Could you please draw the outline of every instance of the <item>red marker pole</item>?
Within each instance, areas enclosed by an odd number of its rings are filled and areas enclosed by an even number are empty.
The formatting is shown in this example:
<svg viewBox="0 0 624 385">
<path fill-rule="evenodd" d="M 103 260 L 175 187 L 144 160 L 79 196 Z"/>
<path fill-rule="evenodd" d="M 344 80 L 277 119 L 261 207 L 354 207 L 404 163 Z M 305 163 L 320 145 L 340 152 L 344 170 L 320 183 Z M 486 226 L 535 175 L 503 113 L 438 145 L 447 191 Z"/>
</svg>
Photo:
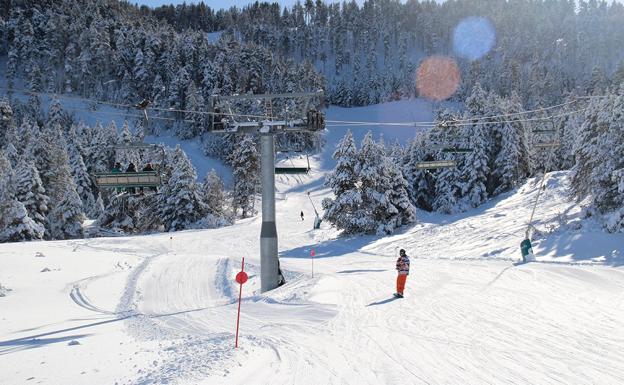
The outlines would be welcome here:
<svg viewBox="0 0 624 385">
<path fill-rule="evenodd" d="M 313 263 L 314 261 L 315 253 L 314 249 L 311 249 L 310 253 L 311 257 L 312 271 L 312 279 L 314 276 L 314 263 Z"/>
<path fill-rule="evenodd" d="M 239 298 L 238 309 L 237 320 L 236 331 L 235 348 L 239 347 L 238 346 L 239 323 L 240 319 L 240 309 L 242 294 L 242 286 L 248 279 L 248 275 L 244 271 L 244 256 L 242 259 L 242 266 L 241 270 L 236 276 L 236 282 L 240 283 Z"/>
</svg>

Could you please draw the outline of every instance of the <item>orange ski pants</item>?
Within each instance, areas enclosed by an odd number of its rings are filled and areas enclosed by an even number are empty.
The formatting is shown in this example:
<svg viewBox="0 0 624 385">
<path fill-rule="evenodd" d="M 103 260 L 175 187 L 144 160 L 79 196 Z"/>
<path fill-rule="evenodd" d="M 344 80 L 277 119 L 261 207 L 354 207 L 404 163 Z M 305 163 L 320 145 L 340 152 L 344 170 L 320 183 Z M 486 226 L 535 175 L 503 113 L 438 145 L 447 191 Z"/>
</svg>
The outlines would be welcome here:
<svg viewBox="0 0 624 385">
<path fill-rule="evenodd" d="M 397 293 L 402 294 L 403 294 L 406 282 L 407 276 L 407 274 L 399 274 L 397 277 L 396 285 L 397 287 Z"/>
</svg>

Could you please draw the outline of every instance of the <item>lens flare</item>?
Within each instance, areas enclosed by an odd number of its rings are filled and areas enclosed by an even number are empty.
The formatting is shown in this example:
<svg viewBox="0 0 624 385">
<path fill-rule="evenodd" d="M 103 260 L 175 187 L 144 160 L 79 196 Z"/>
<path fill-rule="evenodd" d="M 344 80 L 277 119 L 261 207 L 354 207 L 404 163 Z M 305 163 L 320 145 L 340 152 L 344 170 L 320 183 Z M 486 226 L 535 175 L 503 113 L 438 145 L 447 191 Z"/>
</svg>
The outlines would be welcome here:
<svg viewBox="0 0 624 385">
<path fill-rule="evenodd" d="M 454 30 L 453 39 L 453 48 L 456 55 L 468 59 L 472 61 L 480 58 L 487 54 L 493 47 L 496 39 L 496 34 L 495 29 L 491 22 L 487 19 L 482 17 L 469 17 L 460 22 Z"/>
<path fill-rule="evenodd" d="M 417 71 L 416 78 L 417 89 L 420 96 L 437 101 L 441 101 L 447 99 L 453 95 L 459 87 L 461 80 L 460 72 L 457 64 L 452 58 L 441 56 L 432 56 L 422 61 Z"/>
</svg>

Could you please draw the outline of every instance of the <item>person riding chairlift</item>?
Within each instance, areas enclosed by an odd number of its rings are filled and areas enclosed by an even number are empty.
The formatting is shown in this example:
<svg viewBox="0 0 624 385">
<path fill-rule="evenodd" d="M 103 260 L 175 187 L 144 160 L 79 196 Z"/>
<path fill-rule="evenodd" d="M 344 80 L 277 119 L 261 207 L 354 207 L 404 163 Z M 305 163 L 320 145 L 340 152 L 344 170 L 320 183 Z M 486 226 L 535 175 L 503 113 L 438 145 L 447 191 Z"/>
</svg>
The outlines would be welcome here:
<svg viewBox="0 0 624 385">
<path fill-rule="evenodd" d="M 151 163 L 149 161 L 142 170 L 144 172 L 151 172 L 155 171 Z M 152 186 L 148 188 L 152 191 L 157 191 L 156 187 Z M 141 192 L 143 192 L 145 188 L 141 188 Z"/>
<path fill-rule="evenodd" d="M 122 172 L 122 168 L 121 163 L 117 162 L 115 162 L 111 170 L 111 173 L 120 173 Z M 119 194 L 123 192 L 124 190 L 121 188 L 116 188 L 116 193 Z"/>
<path fill-rule="evenodd" d="M 132 162 L 130 162 L 126 170 L 126 173 L 135 173 L 137 172 L 135 164 Z M 127 189 L 128 193 L 132 194 L 136 194 L 136 188 L 132 187 L 131 187 Z"/>
</svg>

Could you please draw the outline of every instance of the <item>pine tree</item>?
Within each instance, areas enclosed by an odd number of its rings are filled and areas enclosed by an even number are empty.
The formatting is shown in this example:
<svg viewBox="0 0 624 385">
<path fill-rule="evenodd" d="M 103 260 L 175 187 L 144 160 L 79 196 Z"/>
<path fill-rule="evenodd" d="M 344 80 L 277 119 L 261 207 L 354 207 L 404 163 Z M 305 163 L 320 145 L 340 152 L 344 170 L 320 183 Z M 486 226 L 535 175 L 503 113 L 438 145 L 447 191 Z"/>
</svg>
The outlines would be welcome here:
<svg viewBox="0 0 624 385">
<path fill-rule="evenodd" d="M 82 237 L 82 224 L 84 217 L 82 202 L 76 191 L 76 185 L 72 177 L 67 150 L 67 146 L 59 131 L 59 125 L 55 124 L 56 129 L 48 127 L 42 131 L 38 139 L 33 145 L 32 152 L 38 169 L 43 170 L 40 175 L 45 189 L 50 198 L 50 211 L 48 216 L 49 234 L 55 239 L 64 239 Z"/>
<path fill-rule="evenodd" d="M 471 207 L 476 207 L 482 204 L 488 198 L 487 187 L 488 176 L 490 172 L 488 155 L 490 143 L 486 128 L 477 118 L 486 114 L 487 110 L 487 105 L 486 94 L 478 84 L 474 88 L 472 94 L 466 101 L 467 109 L 463 119 L 473 119 L 471 124 L 465 128 L 470 132 L 469 144 L 472 151 L 467 154 L 460 166 L 460 172 L 462 176 L 462 188 L 461 195 L 464 201 Z"/>
<path fill-rule="evenodd" d="M 356 221 L 361 232 L 370 233 L 375 233 L 380 235 L 392 233 L 391 218 L 399 215 L 398 209 L 391 204 L 390 197 L 390 192 L 392 188 L 388 166 L 383 153 L 383 149 L 379 144 L 374 142 L 371 132 L 368 132 L 362 142 L 360 151 L 358 155 L 358 167 L 355 169 L 359 177 L 360 187 L 362 202 L 360 209 L 356 211 Z"/>
<path fill-rule="evenodd" d="M 226 197 L 222 180 L 214 169 L 210 169 L 212 170 L 207 174 L 201 190 L 209 213 L 218 217 L 221 217 L 225 215 L 226 205 Z"/>
<path fill-rule="evenodd" d="M 141 159 L 140 155 L 136 150 L 130 149 L 126 149 L 124 150 L 117 150 L 116 154 L 118 158 L 114 160 L 124 165 L 132 163 L 138 168 L 141 163 Z M 117 140 L 117 143 L 122 146 L 132 146 L 135 142 L 135 135 L 131 132 L 129 124 L 127 121 L 124 121 L 121 132 Z"/>
<path fill-rule="evenodd" d="M 358 176 L 356 170 L 358 166 L 358 155 L 356 147 L 351 131 L 348 131 L 336 148 L 332 158 L 336 160 L 336 168 L 326 176 L 325 185 L 331 188 L 335 198 L 326 198 L 321 202 L 324 210 L 324 219 L 332 224 L 337 228 L 343 230 L 347 234 L 351 234 L 359 232 L 359 228 L 356 219 L 357 212 L 362 204 L 362 198 L 358 186 Z"/>
<path fill-rule="evenodd" d="M 255 196 L 259 188 L 259 176 L 260 172 L 259 161 L 259 155 L 255 145 L 251 136 L 243 136 L 231 155 L 230 160 L 233 169 L 234 183 L 234 187 L 232 192 L 233 198 L 233 203 L 235 211 L 242 210 L 242 217 L 246 218 L 254 213 Z"/>
<path fill-rule="evenodd" d="M 58 126 L 61 132 L 65 132 L 67 129 L 67 119 L 64 115 L 62 106 L 58 97 L 54 97 L 50 105 L 48 112 L 48 117 L 46 123 L 46 127 L 50 127 L 50 128 Z"/>
<path fill-rule="evenodd" d="M 99 205 L 97 197 L 98 195 L 97 188 L 94 184 L 88 173 L 81 154 L 77 146 L 70 143 L 69 148 L 69 162 L 73 179 L 76 186 L 76 190 L 82 202 L 86 214 L 91 218 L 95 218 L 100 214 L 103 209 L 103 207 Z"/>
<path fill-rule="evenodd" d="M 497 140 L 497 145 L 495 149 L 491 150 L 491 179 L 492 186 L 489 190 L 493 195 L 497 195 L 503 192 L 508 191 L 517 186 L 530 172 L 529 163 L 530 156 L 528 152 L 528 145 L 526 142 L 526 136 L 527 129 L 524 122 L 517 116 L 504 116 L 495 119 L 492 129 L 495 133 L 495 137 Z M 513 114 L 520 112 L 519 105 L 508 100 L 495 98 L 495 104 L 490 106 L 489 110 L 492 115 Z"/>
<path fill-rule="evenodd" d="M 118 144 L 118 137 L 117 128 L 113 119 L 106 128 L 103 128 L 99 122 L 96 124 L 95 135 L 91 144 L 90 147 L 93 152 L 91 157 L 93 166 L 93 172 L 105 173 L 110 171 L 115 161 L 115 151 L 114 147 Z"/>
<path fill-rule="evenodd" d="M 21 158 L 15 172 L 15 179 L 14 183 L 15 189 L 15 196 L 18 201 L 23 203 L 28 213 L 28 215 L 36 224 L 40 225 L 44 228 L 47 227 L 47 216 L 49 209 L 49 196 L 47 195 L 37 169 L 32 161 L 28 161 L 24 158 Z"/>
<path fill-rule="evenodd" d="M 4 153 L 0 151 L 0 242 L 11 242 L 38 239 L 42 239 L 44 234 L 44 229 L 42 225 L 34 222 L 28 215 L 28 213 L 22 202 L 18 201 L 15 196 L 14 179 L 13 171 L 9 161 Z"/>
<path fill-rule="evenodd" d="M 458 167 L 453 167 L 440 170 L 436 175 L 435 180 L 435 193 L 432 208 L 435 211 L 446 214 L 453 214 L 464 210 L 461 201 L 462 194 L 461 187 L 461 180 L 462 176 Z M 451 158 L 457 158 L 452 156 L 447 156 L 447 160 L 451 160 Z"/>
<path fill-rule="evenodd" d="M 416 209 L 410 201 L 408 191 L 408 185 L 401 172 L 399 166 L 386 157 L 387 167 L 389 170 L 389 177 L 392 184 L 390 192 L 390 203 L 398 210 L 398 214 L 391 218 L 390 226 L 389 227 L 393 229 L 408 224 L 413 223 L 416 219 Z"/>
<path fill-rule="evenodd" d="M 624 197 L 622 193 L 622 176 L 624 172 L 624 160 L 621 155 L 624 151 L 624 84 L 616 94 L 612 94 L 603 99 L 596 99 L 591 101 L 585 116 L 585 122 L 581 128 L 576 163 L 572 175 L 572 182 L 577 198 L 582 199 L 589 196 L 593 204 L 599 213 L 607 215 L 606 229 L 613 232 L 622 230 L 622 223 L 624 223 Z"/>
<path fill-rule="evenodd" d="M 132 233 L 138 230 L 139 227 L 137 223 L 140 217 L 138 215 L 138 199 L 134 197 L 130 197 L 125 195 L 119 194 L 121 195 L 113 195 L 105 209 L 101 211 L 97 219 L 97 225 L 104 228 L 108 228 L 127 233 Z"/>
<path fill-rule="evenodd" d="M 426 170 L 420 169 L 416 166 L 420 162 L 432 160 L 425 151 L 425 147 L 424 136 L 418 135 L 411 143 L 406 158 L 405 165 L 403 171 L 406 180 L 408 184 L 408 189 L 410 200 L 415 206 L 424 210 L 429 211 L 433 211 L 433 200 L 435 196 L 435 179 L 433 174 Z"/>
<path fill-rule="evenodd" d="M 162 194 L 163 200 L 160 211 L 163 222 L 167 231 L 174 231 L 191 228 L 201 219 L 207 214 L 207 208 L 199 187 L 196 182 L 197 176 L 194 168 L 184 151 L 178 145 L 175 150 L 173 156 L 173 171 L 166 184 Z"/>
<path fill-rule="evenodd" d="M 67 239 L 82 238 L 84 235 L 82 225 L 85 218 L 81 201 L 73 185 L 68 185 L 64 191 L 61 200 L 54 207 L 50 213 L 50 226 L 53 239 Z"/>
<path fill-rule="evenodd" d="M 13 110 L 9 103 L 5 98 L 0 101 L 0 141 L 2 147 L 7 141 L 7 136 L 9 132 L 13 130 L 14 122 L 13 114 Z"/>
</svg>

